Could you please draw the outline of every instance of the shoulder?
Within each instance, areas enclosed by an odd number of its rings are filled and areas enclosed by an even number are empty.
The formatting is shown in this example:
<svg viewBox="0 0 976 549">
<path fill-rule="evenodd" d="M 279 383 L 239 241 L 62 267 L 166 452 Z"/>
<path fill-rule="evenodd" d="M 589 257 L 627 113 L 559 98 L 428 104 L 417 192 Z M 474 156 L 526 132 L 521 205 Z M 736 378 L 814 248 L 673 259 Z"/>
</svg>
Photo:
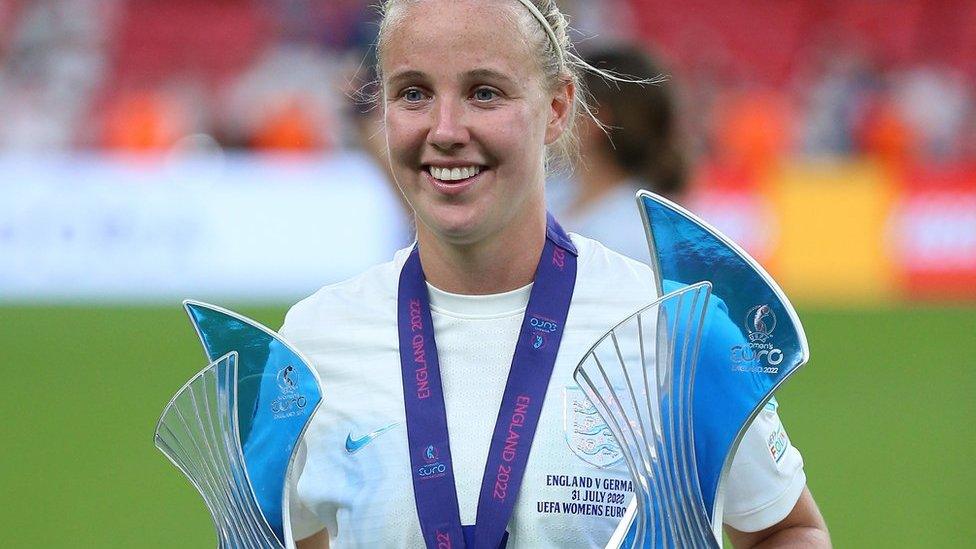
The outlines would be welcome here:
<svg viewBox="0 0 976 549">
<path fill-rule="evenodd" d="M 395 253 L 393 260 L 371 267 L 362 273 L 344 281 L 322 287 L 316 292 L 292 306 L 287 313 L 281 331 L 282 335 L 290 339 L 300 339 L 307 336 L 319 336 L 325 327 L 340 327 L 369 318 L 378 319 L 387 316 L 395 316 L 395 303 L 400 271 L 411 249 L 405 248 Z"/>
<path fill-rule="evenodd" d="M 612 280 L 643 287 L 654 288 L 654 277 L 653 273 L 648 265 L 617 252 L 598 241 L 575 233 L 569 233 L 579 252 L 579 265 L 578 278 L 584 280 L 607 281 Z"/>
<path fill-rule="evenodd" d="M 599 310 L 602 321 L 619 321 L 641 308 L 653 302 L 658 296 L 654 275 L 649 266 L 625 256 L 607 247 L 598 241 L 571 232 L 571 237 L 579 252 L 577 279 L 573 300 L 574 307 L 578 310 L 583 306 L 588 310 L 587 315 L 594 314 Z"/>
</svg>

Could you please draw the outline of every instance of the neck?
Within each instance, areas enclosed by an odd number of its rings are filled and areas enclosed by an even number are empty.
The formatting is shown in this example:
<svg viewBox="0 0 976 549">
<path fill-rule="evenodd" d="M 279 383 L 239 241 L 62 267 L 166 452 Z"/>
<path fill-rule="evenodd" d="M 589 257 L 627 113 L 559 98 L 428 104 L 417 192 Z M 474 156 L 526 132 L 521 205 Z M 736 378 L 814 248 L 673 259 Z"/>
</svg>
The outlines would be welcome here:
<svg viewBox="0 0 976 549">
<path fill-rule="evenodd" d="M 628 174 L 614 162 L 610 160 L 601 151 L 595 151 L 585 156 L 585 161 L 579 171 L 579 190 L 569 208 L 569 214 L 574 217 L 585 212 L 622 182 L 628 178 Z"/>
<path fill-rule="evenodd" d="M 506 292 L 526 286 L 533 281 L 546 237 L 546 218 L 544 209 L 525 220 L 513 220 L 497 233 L 472 243 L 458 244 L 447 242 L 438 238 L 421 223 L 417 224 L 420 256 L 426 278 L 430 284 L 443 291 L 469 295 L 484 295 Z"/>
</svg>

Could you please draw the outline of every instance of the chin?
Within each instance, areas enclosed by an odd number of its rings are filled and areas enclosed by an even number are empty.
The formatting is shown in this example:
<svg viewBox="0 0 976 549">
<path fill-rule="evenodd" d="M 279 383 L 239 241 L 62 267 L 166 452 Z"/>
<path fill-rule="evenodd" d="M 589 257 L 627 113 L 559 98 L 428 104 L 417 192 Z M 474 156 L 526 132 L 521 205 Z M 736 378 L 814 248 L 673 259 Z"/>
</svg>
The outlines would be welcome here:
<svg viewBox="0 0 976 549">
<path fill-rule="evenodd" d="M 463 244 L 476 241 L 479 235 L 484 232 L 485 213 L 479 210 L 475 204 L 439 204 L 429 208 L 420 216 L 421 220 L 435 237 L 442 240 L 458 244 Z"/>
</svg>

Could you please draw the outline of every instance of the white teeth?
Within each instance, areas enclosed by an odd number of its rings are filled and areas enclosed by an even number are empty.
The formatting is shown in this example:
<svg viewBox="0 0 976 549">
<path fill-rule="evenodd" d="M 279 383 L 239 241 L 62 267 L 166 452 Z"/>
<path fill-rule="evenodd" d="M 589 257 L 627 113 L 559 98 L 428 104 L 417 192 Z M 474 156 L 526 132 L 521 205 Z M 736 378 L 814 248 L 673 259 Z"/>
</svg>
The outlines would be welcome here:
<svg viewBox="0 0 976 549">
<path fill-rule="evenodd" d="M 430 170 L 431 175 L 436 179 L 443 181 L 456 181 L 466 179 L 474 176 L 481 172 L 481 168 L 477 166 L 472 166 L 461 168 L 442 168 L 431 165 Z"/>
</svg>

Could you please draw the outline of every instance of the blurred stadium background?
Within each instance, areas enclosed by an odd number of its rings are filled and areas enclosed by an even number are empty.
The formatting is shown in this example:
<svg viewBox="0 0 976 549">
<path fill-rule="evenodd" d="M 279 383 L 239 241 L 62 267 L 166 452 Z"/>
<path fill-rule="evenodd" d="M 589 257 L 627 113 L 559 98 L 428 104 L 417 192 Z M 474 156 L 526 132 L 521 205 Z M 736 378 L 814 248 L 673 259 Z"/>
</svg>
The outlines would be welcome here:
<svg viewBox="0 0 976 549">
<path fill-rule="evenodd" d="M 202 503 L 179 473 L 152 447 L 151 432 L 164 402 L 205 361 L 178 301 L 189 297 L 221 303 L 277 328 L 289 303 L 388 256 L 410 240 L 410 226 L 376 156 L 376 117 L 348 99 L 369 74 L 363 65 L 375 33 L 375 11 L 363 0 L 0 0 L 0 366 L 5 374 L 0 401 L 0 499 L 4 504 L 4 546 L 131 547 L 211 546 L 214 538 Z M 797 303 L 811 342 L 812 362 L 780 394 L 783 416 L 805 458 L 810 483 L 839 546 L 963 547 L 976 538 L 973 470 L 976 363 L 976 0 L 702 0 L 680 3 L 651 0 L 563 1 L 586 44 L 637 39 L 663 60 L 682 102 L 682 118 L 694 158 L 694 182 L 685 204 L 729 234 L 762 261 Z"/>
</svg>

